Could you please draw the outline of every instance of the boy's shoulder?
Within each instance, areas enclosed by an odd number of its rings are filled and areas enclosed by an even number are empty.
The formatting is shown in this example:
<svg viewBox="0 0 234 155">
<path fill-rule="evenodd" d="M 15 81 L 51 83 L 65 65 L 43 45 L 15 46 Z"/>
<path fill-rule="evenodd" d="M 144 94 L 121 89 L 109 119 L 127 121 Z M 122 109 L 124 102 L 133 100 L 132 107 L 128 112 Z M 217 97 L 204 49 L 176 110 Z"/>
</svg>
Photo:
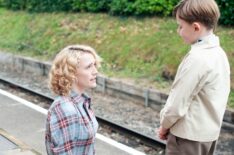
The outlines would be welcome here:
<svg viewBox="0 0 234 155">
<path fill-rule="evenodd" d="M 200 62 L 201 63 L 205 61 L 206 60 L 206 56 L 203 55 L 206 55 L 205 49 L 198 49 L 200 50 L 196 49 L 191 49 L 188 54 L 187 61 L 191 61 L 194 62 L 194 61 L 198 63 Z"/>
</svg>

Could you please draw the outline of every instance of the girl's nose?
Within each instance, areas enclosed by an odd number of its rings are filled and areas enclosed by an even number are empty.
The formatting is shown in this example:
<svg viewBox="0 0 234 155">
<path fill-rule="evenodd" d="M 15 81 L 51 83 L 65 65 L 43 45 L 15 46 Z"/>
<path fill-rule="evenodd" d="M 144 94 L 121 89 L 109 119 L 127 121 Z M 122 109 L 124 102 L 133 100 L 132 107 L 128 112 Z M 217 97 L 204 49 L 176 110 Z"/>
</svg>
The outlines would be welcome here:
<svg viewBox="0 0 234 155">
<path fill-rule="evenodd" d="M 92 74 L 96 75 L 98 72 L 97 68 L 96 67 L 95 65 L 93 68 Z"/>
</svg>

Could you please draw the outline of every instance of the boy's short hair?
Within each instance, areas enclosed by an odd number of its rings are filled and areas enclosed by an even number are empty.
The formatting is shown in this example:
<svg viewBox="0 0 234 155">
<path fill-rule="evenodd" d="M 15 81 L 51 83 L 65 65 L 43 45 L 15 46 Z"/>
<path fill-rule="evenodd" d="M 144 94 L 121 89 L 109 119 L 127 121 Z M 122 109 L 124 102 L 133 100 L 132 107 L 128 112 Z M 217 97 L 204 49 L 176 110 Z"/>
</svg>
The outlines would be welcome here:
<svg viewBox="0 0 234 155">
<path fill-rule="evenodd" d="M 220 16 L 220 12 L 216 2 L 213 0 L 181 0 L 175 7 L 173 13 L 174 16 L 178 16 L 181 19 L 191 24 L 191 23 L 195 22 L 199 22 L 206 26 L 206 27 L 208 30 L 213 29 L 215 28 L 218 22 Z"/>
</svg>

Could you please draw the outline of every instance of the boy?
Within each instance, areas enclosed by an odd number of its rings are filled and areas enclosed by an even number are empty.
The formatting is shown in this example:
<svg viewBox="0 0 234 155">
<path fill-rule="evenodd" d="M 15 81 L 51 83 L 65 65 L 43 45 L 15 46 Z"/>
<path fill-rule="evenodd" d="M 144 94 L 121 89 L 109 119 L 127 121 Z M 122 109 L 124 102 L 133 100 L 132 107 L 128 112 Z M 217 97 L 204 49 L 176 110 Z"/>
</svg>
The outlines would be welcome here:
<svg viewBox="0 0 234 155">
<path fill-rule="evenodd" d="M 191 49 L 184 58 L 179 67 L 171 90 L 165 106 L 160 113 L 160 127 L 158 131 L 159 138 L 167 141 L 166 155 L 211 155 L 214 153 L 215 147 L 220 131 L 230 89 L 230 68 L 227 57 L 225 53 L 219 44 L 219 38 L 212 33 L 218 21 L 220 15 L 218 7 L 214 0 L 183 0 L 175 7 L 174 12 L 178 25 L 178 33 L 186 43 L 191 45 Z"/>
</svg>

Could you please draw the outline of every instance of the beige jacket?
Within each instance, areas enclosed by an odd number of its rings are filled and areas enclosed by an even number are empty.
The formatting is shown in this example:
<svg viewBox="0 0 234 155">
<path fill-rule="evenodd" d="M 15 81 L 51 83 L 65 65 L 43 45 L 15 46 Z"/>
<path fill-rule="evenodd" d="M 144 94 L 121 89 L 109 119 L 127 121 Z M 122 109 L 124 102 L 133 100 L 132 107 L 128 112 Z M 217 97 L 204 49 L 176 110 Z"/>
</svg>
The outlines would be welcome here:
<svg viewBox="0 0 234 155">
<path fill-rule="evenodd" d="M 213 34 L 211 34 L 200 41 L 192 45 L 190 52 L 184 58 L 179 67 L 171 90 L 165 106 L 160 113 L 160 123 L 165 128 L 170 128 L 170 132 L 174 135 L 183 138 L 196 141 L 205 142 L 217 140 L 219 135 L 230 89 L 230 68 L 227 57 L 225 53 L 219 44 L 219 38 Z"/>
</svg>

